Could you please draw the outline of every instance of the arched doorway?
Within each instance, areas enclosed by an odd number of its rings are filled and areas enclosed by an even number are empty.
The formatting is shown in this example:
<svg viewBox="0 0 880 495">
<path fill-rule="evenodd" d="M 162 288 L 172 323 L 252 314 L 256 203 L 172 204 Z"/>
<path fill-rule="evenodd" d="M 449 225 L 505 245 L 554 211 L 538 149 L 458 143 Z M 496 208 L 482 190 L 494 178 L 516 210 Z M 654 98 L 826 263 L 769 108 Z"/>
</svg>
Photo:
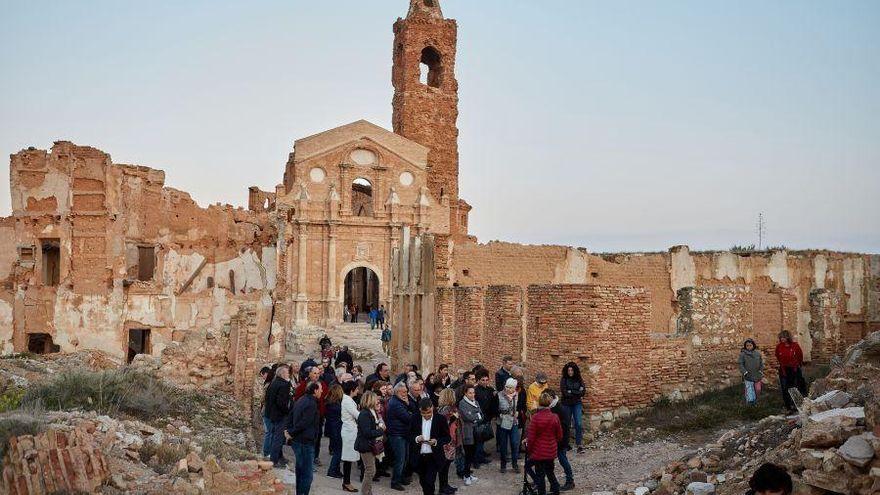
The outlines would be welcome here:
<svg viewBox="0 0 880 495">
<path fill-rule="evenodd" d="M 357 308 L 357 322 L 369 322 L 368 313 L 370 309 L 379 305 L 379 279 L 375 272 L 369 268 L 365 267 L 356 267 L 349 271 L 345 278 L 344 287 L 344 304 L 351 311 L 352 307 Z"/>
</svg>

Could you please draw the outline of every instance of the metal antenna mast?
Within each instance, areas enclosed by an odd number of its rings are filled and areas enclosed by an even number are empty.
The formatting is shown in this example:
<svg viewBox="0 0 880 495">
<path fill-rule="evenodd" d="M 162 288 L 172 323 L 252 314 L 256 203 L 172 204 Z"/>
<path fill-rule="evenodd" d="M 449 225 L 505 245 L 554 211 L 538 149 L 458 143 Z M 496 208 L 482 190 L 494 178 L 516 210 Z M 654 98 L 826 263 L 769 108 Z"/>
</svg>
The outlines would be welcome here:
<svg viewBox="0 0 880 495">
<path fill-rule="evenodd" d="M 763 242 L 766 235 L 766 225 L 763 217 L 763 213 L 759 213 L 758 218 L 756 225 L 756 231 L 758 238 L 758 244 L 757 248 L 759 251 L 763 249 Z"/>
</svg>

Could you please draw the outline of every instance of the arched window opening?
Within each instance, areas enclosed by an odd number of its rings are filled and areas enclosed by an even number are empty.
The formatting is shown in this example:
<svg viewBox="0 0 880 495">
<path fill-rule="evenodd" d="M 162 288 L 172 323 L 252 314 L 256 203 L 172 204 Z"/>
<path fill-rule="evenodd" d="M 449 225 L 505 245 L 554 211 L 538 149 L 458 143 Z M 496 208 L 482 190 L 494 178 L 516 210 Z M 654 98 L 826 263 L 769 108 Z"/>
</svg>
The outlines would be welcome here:
<svg viewBox="0 0 880 495">
<path fill-rule="evenodd" d="M 429 46 L 423 49 L 421 53 L 419 78 L 421 83 L 433 87 L 439 87 L 441 84 L 442 75 L 440 54 L 434 48 Z"/>
<path fill-rule="evenodd" d="M 372 184 L 367 179 L 361 178 L 357 178 L 352 183 L 351 211 L 353 216 L 369 217 L 373 216 L 373 193 Z"/>
<path fill-rule="evenodd" d="M 435 2 L 432 0 L 423 0 L 423 2 L 424 6 L 429 7 L 433 7 L 435 6 Z"/>
</svg>

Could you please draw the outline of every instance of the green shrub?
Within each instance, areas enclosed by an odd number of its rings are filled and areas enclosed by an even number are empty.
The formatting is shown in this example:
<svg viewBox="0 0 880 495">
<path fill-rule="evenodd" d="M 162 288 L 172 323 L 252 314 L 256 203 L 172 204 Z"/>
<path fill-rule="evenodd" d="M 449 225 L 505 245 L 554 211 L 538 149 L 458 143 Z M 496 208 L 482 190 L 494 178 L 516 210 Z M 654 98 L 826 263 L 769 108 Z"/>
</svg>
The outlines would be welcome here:
<svg viewBox="0 0 880 495">
<path fill-rule="evenodd" d="M 0 413 L 10 411 L 20 407 L 25 391 L 21 388 L 12 386 L 8 388 L 0 394 Z"/>
<path fill-rule="evenodd" d="M 149 420 L 163 415 L 176 414 L 187 414 L 195 404 L 189 394 L 148 374 L 127 369 L 96 371 L 76 370 L 62 373 L 50 380 L 33 385 L 26 391 L 21 403 L 27 405 L 40 404 L 49 409 L 58 410 L 69 410 L 73 409 L 92 410 L 100 414 L 115 415 L 122 413 L 141 419 Z"/>
</svg>

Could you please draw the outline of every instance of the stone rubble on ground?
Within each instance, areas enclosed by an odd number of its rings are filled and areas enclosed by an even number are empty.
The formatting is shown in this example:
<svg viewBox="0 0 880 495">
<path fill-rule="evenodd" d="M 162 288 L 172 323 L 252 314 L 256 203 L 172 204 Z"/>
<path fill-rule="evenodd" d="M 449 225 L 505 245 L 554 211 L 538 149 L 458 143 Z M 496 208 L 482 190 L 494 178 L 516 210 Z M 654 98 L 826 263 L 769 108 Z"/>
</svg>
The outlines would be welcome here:
<svg viewBox="0 0 880 495">
<path fill-rule="evenodd" d="M 210 421 L 198 415 L 192 418 L 164 417 L 150 422 L 98 414 L 93 411 L 48 411 L 39 413 L 46 427 L 40 434 L 13 436 L 0 465 L 0 493 L 12 495 L 45 495 L 53 493 L 82 493 L 162 495 L 193 494 L 282 494 L 291 492 L 291 487 L 277 478 L 270 462 L 257 459 L 247 428 L 238 428 L 243 413 L 240 402 L 225 394 L 204 392 L 204 413 L 213 416 Z M 57 358 L 51 357 L 4 360 L 0 365 L 0 375 L 16 383 L 37 381 L 59 370 Z M 83 353 L 65 355 L 64 365 L 71 369 L 82 366 L 92 369 L 114 368 L 93 351 Z M 216 448 L 221 452 L 232 452 L 237 459 L 250 456 L 250 460 L 221 459 L 212 453 Z"/>
<path fill-rule="evenodd" d="M 748 479 L 757 467 L 768 461 L 785 466 L 793 476 L 796 495 L 817 495 L 831 493 L 865 495 L 880 493 L 880 374 L 880 332 L 874 332 L 847 351 L 843 366 L 833 369 L 827 377 L 816 381 L 801 406 L 801 413 L 794 417 L 772 416 L 722 434 L 716 442 L 706 445 L 695 453 L 654 472 L 650 480 L 644 480 L 635 486 L 647 486 L 647 481 L 656 481 L 657 487 L 650 492 L 655 495 L 671 495 L 716 493 L 720 495 L 743 494 L 748 488 Z M 635 494 L 634 488 L 624 491 L 629 494 Z"/>
</svg>

